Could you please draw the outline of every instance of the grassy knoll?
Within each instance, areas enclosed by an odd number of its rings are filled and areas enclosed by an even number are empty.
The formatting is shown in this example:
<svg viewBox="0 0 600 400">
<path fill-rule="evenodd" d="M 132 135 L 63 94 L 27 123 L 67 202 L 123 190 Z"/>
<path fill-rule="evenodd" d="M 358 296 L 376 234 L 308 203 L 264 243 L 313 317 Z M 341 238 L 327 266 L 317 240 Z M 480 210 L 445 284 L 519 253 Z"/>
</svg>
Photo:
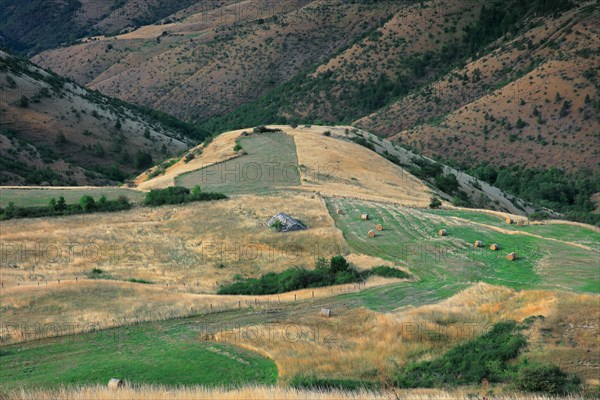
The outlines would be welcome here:
<svg viewBox="0 0 600 400">
<path fill-rule="evenodd" d="M 501 221 L 496 217 L 475 212 L 460 211 L 460 219 L 446 211 L 424 211 L 351 200 L 336 199 L 328 201 L 328 208 L 349 244 L 356 250 L 369 255 L 378 256 L 407 267 L 423 280 L 418 285 L 438 291 L 452 293 L 464 284 L 478 281 L 504 285 L 515 289 L 536 288 L 557 288 L 596 293 L 600 292 L 600 272 L 597 267 L 598 252 L 593 248 L 580 247 L 566 240 L 551 240 L 529 235 L 513 234 L 495 229 Z M 546 225 L 518 228 L 524 231 L 528 230 L 537 235 L 546 235 L 551 238 L 564 238 L 565 225 Z M 589 229 L 575 226 L 567 226 L 570 232 L 566 239 L 573 238 L 580 242 L 598 243 L 598 234 Z M 369 238 L 366 233 L 380 222 L 386 228 L 374 238 Z M 519 257 L 516 261 L 506 261 L 505 254 L 515 251 Z M 495 252 L 488 248 L 491 243 L 499 243 L 503 249 Z M 437 231 L 445 227 L 450 234 L 445 237 L 438 236 Z M 473 244 L 476 240 L 482 240 L 486 245 L 482 248 L 476 249 Z M 363 213 L 368 213 L 371 219 L 363 222 L 359 216 Z M 517 227 L 504 224 L 502 228 L 517 232 Z M 345 209 L 345 215 L 337 215 L 336 209 Z"/>
<path fill-rule="evenodd" d="M 182 175 L 176 178 L 176 184 L 187 187 L 199 185 L 206 191 L 214 191 L 227 194 L 244 193 L 265 193 L 278 187 L 295 186 L 301 185 L 295 144 L 292 137 L 282 132 L 267 132 L 239 138 L 238 145 L 249 154 Z"/>
<path fill-rule="evenodd" d="M 0 207 L 6 207 L 9 202 L 13 202 L 15 206 L 24 207 L 47 206 L 51 198 L 58 198 L 62 195 L 67 203 L 77 203 L 82 196 L 89 195 L 98 198 L 104 194 L 108 200 L 116 200 L 119 196 L 123 195 L 133 202 L 140 203 L 145 196 L 145 192 L 125 188 L 109 187 L 60 189 L 39 187 L 40 188 L 22 188 L 18 189 L 10 188 L 0 188 Z"/>
<path fill-rule="evenodd" d="M 48 388 L 85 384 L 106 384 L 111 377 L 119 377 L 135 384 L 189 385 L 196 384 L 209 386 L 226 385 L 232 386 L 251 383 L 273 384 L 277 377 L 277 368 L 272 361 L 256 354 L 230 345 L 205 342 L 199 340 L 194 326 L 171 323 L 161 325 L 147 324 L 48 340 L 32 345 L 9 346 L 2 349 L 2 368 L 0 372 L 0 389 L 9 389 L 23 386 L 29 388 L 43 387 Z"/>
</svg>

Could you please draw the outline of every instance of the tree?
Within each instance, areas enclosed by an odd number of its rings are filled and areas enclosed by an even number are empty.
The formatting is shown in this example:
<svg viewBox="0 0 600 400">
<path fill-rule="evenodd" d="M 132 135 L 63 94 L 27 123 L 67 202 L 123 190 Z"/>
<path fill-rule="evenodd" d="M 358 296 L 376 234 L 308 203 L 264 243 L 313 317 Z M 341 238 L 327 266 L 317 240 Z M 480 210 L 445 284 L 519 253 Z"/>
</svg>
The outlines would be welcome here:
<svg viewBox="0 0 600 400">
<path fill-rule="evenodd" d="M 150 154 L 140 150 L 137 150 L 134 160 L 134 166 L 137 168 L 144 168 L 149 166 L 152 165 L 153 160 L 151 155 Z"/>
<path fill-rule="evenodd" d="M 455 175 L 450 173 L 446 175 L 440 175 L 435 178 L 435 184 L 438 188 L 446 193 L 451 194 L 458 190 L 459 186 L 459 183 Z"/>
<path fill-rule="evenodd" d="M 347 271 L 350 269 L 350 266 L 346 259 L 342 256 L 335 256 L 331 258 L 330 263 L 330 268 L 333 273 L 335 273 Z"/>
<path fill-rule="evenodd" d="M 115 129 L 120 130 L 122 127 L 121 121 L 118 118 L 115 125 Z"/>
<path fill-rule="evenodd" d="M 27 96 L 23 95 L 18 101 L 17 105 L 20 107 L 25 108 L 27 108 L 29 104 L 29 100 Z"/>
<path fill-rule="evenodd" d="M 150 131 L 149 128 L 146 128 L 144 132 L 144 137 L 148 139 L 152 138 L 151 137 Z"/>
<path fill-rule="evenodd" d="M 95 206 L 95 202 L 92 196 L 87 195 L 83 195 L 85 196 L 82 196 L 79 202 L 81 208 L 84 212 L 88 212 L 92 210 Z"/>
<path fill-rule="evenodd" d="M 5 210 L 4 211 L 6 218 L 9 219 L 13 217 L 15 212 L 15 207 L 14 202 L 9 202 Z"/>
<path fill-rule="evenodd" d="M 48 205 L 49 209 L 54 210 L 56 210 L 56 200 L 55 198 L 51 198 Z"/>
<path fill-rule="evenodd" d="M 56 138 L 55 143 L 61 145 L 59 144 L 63 144 L 67 143 L 67 140 L 63 132 L 59 132 Z"/>
<path fill-rule="evenodd" d="M 66 208 L 66 202 L 63 196 L 60 196 L 56 204 L 56 208 L 54 208 L 58 211 L 64 211 Z"/>
<path fill-rule="evenodd" d="M 442 203 L 440 199 L 439 198 L 434 196 L 434 197 L 431 198 L 431 201 L 429 206 L 431 209 L 435 209 L 441 207 Z"/>
<path fill-rule="evenodd" d="M 96 143 L 93 147 L 93 155 L 100 158 L 104 157 L 105 153 L 104 147 L 100 143 Z"/>
<path fill-rule="evenodd" d="M 568 381 L 567 375 L 556 365 L 536 363 L 531 363 L 521 367 L 515 380 L 516 386 L 522 390 L 532 392 L 541 392 L 551 394 L 563 394 Z"/>
</svg>

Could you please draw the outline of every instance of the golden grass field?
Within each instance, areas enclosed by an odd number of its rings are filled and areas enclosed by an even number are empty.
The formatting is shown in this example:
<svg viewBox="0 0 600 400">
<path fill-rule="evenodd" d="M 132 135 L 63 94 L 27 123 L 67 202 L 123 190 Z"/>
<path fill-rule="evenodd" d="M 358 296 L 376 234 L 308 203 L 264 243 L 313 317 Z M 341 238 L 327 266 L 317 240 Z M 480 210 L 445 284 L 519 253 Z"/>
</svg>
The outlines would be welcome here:
<svg viewBox="0 0 600 400">
<path fill-rule="evenodd" d="M 200 399 L 207 400 L 279 400 L 283 399 L 290 400 L 385 400 L 394 399 L 417 400 L 468 400 L 473 398 L 473 394 L 479 393 L 478 389 L 468 392 L 463 390 L 449 391 L 430 389 L 397 390 L 385 392 L 329 390 L 325 391 L 313 390 L 303 390 L 281 387 L 269 387 L 255 386 L 232 389 L 196 387 L 174 388 L 159 386 L 144 386 L 113 391 L 103 386 L 88 386 L 74 389 L 18 391 L 9 392 L 3 398 L 10 400 L 87 400 L 91 399 L 104 400 L 127 400 L 140 398 L 158 400 L 165 400 L 169 399 L 182 400 Z M 496 400 L 511 400 L 515 399 L 530 400 L 547 400 L 559 398 L 533 394 L 526 395 L 515 393 L 508 393 L 494 396 Z M 582 399 L 578 396 L 561 397 L 567 400 Z"/>
<path fill-rule="evenodd" d="M 184 173 L 207 167 L 215 163 L 222 162 L 237 156 L 233 150 L 236 140 L 243 130 L 237 130 L 221 134 L 207 145 L 200 145 L 188 151 L 186 154 L 194 154 L 195 158 L 186 163 L 183 158 L 166 170 L 164 174 L 149 180 L 149 174 L 153 169 L 148 170 L 137 177 L 134 182 L 139 190 L 146 190 L 166 187 L 175 185 L 175 178 Z"/>
<path fill-rule="evenodd" d="M 564 292 L 533 290 L 517 291 L 503 287 L 479 283 L 438 304 L 406 308 L 389 313 L 380 313 L 364 309 L 345 309 L 325 323 L 318 315 L 306 315 L 268 327 L 273 334 L 244 342 L 243 336 L 233 331 L 218 333 L 217 340 L 228 342 L 235 338 L 234 343 L 265 355 L 275 360 L 281 379 L 286 380 L 297 374 L 305 374 L 309 371 L 319 376 L 335 378 L 373 379 L 386 381 L 396 369 L 411 361 L 431 359 L 455 345 L 484 333 L 495 323 L 506 320 L 521 321 L 530 316 L 545 315 L 544 322 L 528 333 L 532 340 L 527 357 L 540 360 L 550 358 L 559 351 L 564 356 L 554 361 L 567 371 L 578 374 L 590 384 L 597 384 L 597 367 L 592 367 L 600 355 L 597 340 L 597 333 L 600 310 L 597 306 L 600 295 L 578 295 Z M 296 328 L 308 340 L 289 340 L 289 323 L 299 324 L 304 328 Z M 568 338 L 576 338 L 577 346 L 570 346 Z M 581 360 L 587 360 L 590 365 L 581 364 Z M 563 327 L 572 325 L 571 332 Z M 539 332 L 546 332 L 542 338 Z"/>
<path fill-rule="evenodd" d="M 37 324 L 44 328 L 36 332 L 36 338 L 43 338 L 83 332 L 93 329 L 104 329 L 147 321 L 155 321 L 242 309 L 265 310 L 276 308 L 284 305 L 329 298 L 344 293 L 350 293 L 366 289 L 401 282 L 399 279 L 376 277 L 359 286 L 350 284 L 294 291 L 276 295 L 254 296 L 221 296 L 214 294 L 197 294 L 186 292 L 189 288 L 182 286 L 158 286 L 108 280 L 90 280 L 70 281 L 39 286 L 22 286 L 1 289 L 0 312 L 3 323 L 0 327 L 0 340 L 4 343 L 13 343 L 31 340 L 27 333 Z"/>
<path fill-rule="evenodd" d="M 220 283 L 230 281 L 234 275 L 255 276 L 296 266 L 313 267 L 317 258 L 347 253 L 348 249 L 339 231 L 334 226 L 322 200 L 312 194 L 285 193 L 274 196 L 239 196 L 225 201 L 153 208 L 139 208 L 126 212 L 65 217 L 2 221 L 2 238 L 6 251 L 1 270 L 4 286 L 27 285 L 86 277 L 94 267 L 120 280 L 143 279 L 159 284 L 186 285 L 190 291 L 201 293 L 214 293 Z M 272 231 L 266 225 L 267 219 L 282 210 L 309 225 L 309 230 L 282 234 Z"/>
</svg>

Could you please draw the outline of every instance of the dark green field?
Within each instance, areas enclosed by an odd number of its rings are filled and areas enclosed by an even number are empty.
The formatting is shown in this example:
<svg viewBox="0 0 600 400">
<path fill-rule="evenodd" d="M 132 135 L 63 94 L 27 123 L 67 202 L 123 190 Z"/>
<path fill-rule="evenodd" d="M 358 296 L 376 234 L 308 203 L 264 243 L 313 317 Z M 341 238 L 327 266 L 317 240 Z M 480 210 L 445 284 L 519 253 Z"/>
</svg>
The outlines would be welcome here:
<svg viewBox="0 0 600 400">
<path fill-rule="evenodd" d="M 242 137 L 238 142 L 248 154 L 234 159 L 182 175 L 176 178 L 177 185 L 188 187 L 200 185 L 204 191 L 218 192 L 227 194 L 246 193 L 266 193 L 281 187 L 300 186 L 300 178 L 296 150 L 294 140 L 291 136 L 280 132 L 271 132 Z"/>
<path fill-rule="evenodd" d="M 129 326 L 105 331 L 47 340 L 34 344 L 5 347 L 1 350 L 0 387 L 4 389 L 65 386 L 87 384 L 106 384 L 110 378 L 117 377 L 136 384 L 146 384 L 225 386 L 248 384 L 274 384 L 277 378 L 277 368 L 272 361 L 256 354 L 230 345 L 205 342 L 201 340 L 198 330 L 199 325 L 170 322 L 161 324 L 145 324 L 137 326 Z"/>
<path fill-rule="evenodd" d="M 85 188 L 61 189 L 40 187 L 33 189 L 14 189 L 0 188 L 0 207 L 6 207 L 10 201 L 19 207 L 47 206 L 51 198 L 59 199 L 60 195 L 64 197 L 67 203 L 77 203 L 83 195 L 91 195 L 97 200 L 100 196 L 105 195 L 108 200 L 115 200 L 122 195 L 126 196 L 130 201 L 138 203 L 142 202 L 145 195 L 145 192 L 125 188 L 109 187 Z"/>
</svg>

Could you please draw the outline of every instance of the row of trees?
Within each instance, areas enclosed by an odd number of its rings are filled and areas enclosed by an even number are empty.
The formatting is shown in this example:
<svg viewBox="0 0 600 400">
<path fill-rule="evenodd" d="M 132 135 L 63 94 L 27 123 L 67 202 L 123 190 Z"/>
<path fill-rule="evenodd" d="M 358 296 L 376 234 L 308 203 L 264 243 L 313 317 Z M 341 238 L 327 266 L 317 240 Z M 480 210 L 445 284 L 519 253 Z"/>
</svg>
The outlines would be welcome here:
<svg viewBox="0 0 600 400">
<path fill-rule="evenodd" d="M 132 206 L 127 197 L 123 196 L 119 196 L 116 200 L 109 200 L 103 195 L 96 201 L 91 195 L 85 195 L 80 198 L 79 203 L 68 204 L 63 196 L 59 196 L 58 200 L 51 198 L 47 206 L 23 207 L 18 207 L 11 201 L 6 208 L 0 208 L 0 220 L 20 218 L 29 218 L 55 216 L 70 215 L 97 212 L 110 212 L 126 210 L 130 209 Z"/>
</svg>

